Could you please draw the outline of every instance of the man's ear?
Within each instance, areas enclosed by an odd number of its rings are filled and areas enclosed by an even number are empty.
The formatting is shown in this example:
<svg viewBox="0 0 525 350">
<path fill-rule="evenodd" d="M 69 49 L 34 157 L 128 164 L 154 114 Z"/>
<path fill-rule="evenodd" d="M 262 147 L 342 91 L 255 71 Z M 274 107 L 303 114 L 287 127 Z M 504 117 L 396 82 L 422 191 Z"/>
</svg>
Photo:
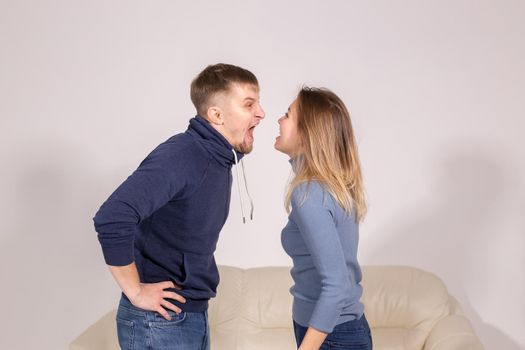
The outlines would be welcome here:
<svg viewBox="0 0 525 350">
<path fill-rule="evenodd" d="M 218 107 L 216 106 L 212 106 L 208 108 L 207 113 L 207 118 L 210 123 L 216 125 L 224 125 L 224 122 L 222 110 Z"/>
</svg>

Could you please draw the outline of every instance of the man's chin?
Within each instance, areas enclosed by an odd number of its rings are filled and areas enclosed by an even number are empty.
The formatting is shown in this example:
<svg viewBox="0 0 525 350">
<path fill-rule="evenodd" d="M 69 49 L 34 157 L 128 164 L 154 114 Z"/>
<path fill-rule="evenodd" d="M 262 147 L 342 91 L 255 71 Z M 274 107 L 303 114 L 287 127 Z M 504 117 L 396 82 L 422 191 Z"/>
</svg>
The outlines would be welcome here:
<svg viewBox="0 0 525 350">
<path fill-rule="evenodd" d="M 235 150 L 241 153 L 245 154 L 249 154 L 253 149 L 253 142 L 251 143 L 245 142 L 235 147 Z"/>
</svg>

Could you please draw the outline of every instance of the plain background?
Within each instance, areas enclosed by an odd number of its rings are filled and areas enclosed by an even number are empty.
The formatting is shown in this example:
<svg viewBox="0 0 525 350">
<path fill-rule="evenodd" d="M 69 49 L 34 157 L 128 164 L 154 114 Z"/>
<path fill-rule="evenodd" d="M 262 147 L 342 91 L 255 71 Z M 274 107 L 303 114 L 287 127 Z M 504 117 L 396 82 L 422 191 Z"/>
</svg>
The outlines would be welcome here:
<svg viewBox="0 0 525 350">
<path fill-rule="evenodd" d="M 248 182 L 255 204 L 255 221 L 242 225 L 237 192 L 233 192 L 230 216 L 221 236 L 216 256 L 218 263 L 244 267 L 291 264 L 280 245 L 280 231 L 287 220 L 282 201 L 290 169 L 286 156 L 273 150 L 278 118 L 284 113 L 302 84 L 330 87 L 348 104 L 356 130 L 370 206 L 369 214 L 361 227 L 360 260 L 362 264 L 412 265 L 437 273 L 460 302 L 487 349 L 517 350 L 525 348 L 525 142 L 522 135 L 525 130 L 525 2 L 521 1 L 192 1 L 158 1 L 106 0 L 74 1 L 0 0 L 0 188 L 0 311 L 0 349 L 61 349 L 98 318 L 117 305 L 119 291 L 106 269 L 92 224 L 93 215 L 104 200 L 158 143 L 185 129 L 194 112 L 189 97 L 190 80 L 209 63 L 228 62 L 250 69 L 259 77 L 266 118 L 256 131 L 256 149 L 246 160 Z"/>
</svg>

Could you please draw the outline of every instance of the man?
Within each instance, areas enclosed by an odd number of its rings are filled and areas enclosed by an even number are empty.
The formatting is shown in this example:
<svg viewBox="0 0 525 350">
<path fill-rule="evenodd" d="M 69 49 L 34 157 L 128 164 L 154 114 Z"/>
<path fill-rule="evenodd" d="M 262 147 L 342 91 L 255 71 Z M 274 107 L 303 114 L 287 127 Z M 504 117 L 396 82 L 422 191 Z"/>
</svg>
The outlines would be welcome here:
<svg viewBox="0 0 525 350">
<path fill-rule="evenodd" d="M 231 167 L 253 148 L 253 130 L 265 116 L 260 104 L 258 81 L 252 73 L 242 68 L 226 64 L 217 64 L 206 67 L 191 83 L 191 98 L 199 115 L 190 120 L 187 131 L 172 137 L 152 151 L 129 178 L 122 183 L 101 207 L 95 216 L 94 221 L 105 259 L 113 276 L 123 292 L 117 315 L 117 327 L 120 346 L 124 349 L 133 348 L 201 350 L 209 348 L 209 332 L 207 318 L 208 300 L 216 295 L 219 276 L 214 257 L 218 236 L 228 216 L 232 181 Z"/>
</svg>

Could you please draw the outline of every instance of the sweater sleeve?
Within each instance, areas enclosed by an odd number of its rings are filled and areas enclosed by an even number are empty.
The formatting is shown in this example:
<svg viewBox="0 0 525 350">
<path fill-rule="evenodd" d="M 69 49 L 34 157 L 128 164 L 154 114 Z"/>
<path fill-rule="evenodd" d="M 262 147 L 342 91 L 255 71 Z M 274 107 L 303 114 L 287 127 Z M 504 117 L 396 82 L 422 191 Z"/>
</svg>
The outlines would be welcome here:
<svg viewBox="0 0 525 350">
<path fill-rule="evenodd" d="M 298 227 L 313 261 L 315 267 L 321 279 L 321 291 L 310 320 L 309 326 L 326 333 L 332 332 L 342 311 L 346 294 L 350 287 L 350 283 L 348 279 L 345 259 L 341 242 L 339 238 L 334 218 L 335 213 L 330 208 L 330 196 L 318 182 L 311 182 L 307 184 L 302 184 L 295 189 L 292 195 L 292 216 Z M 304 200 L 304 193 L 308 193 Z"/>
<path fill-rule="evenodd" d="M 94 223 L 102 249 L 105 261 L 108 265 L 117 266 L 124 266 L 134 262 L 134 243 L 135 235 L 142 220 L 148 217 L 155 211 L 160 208 L 173 198 L 182 193 L 186 184 L 184 173 L 184 164 L 173 157 L 166 156 L 166 152 L 160 152 L 156 150 L 151 153 L 140 165 L 111 195 L 103 204 L 94 217 Z"/>
</svg>

